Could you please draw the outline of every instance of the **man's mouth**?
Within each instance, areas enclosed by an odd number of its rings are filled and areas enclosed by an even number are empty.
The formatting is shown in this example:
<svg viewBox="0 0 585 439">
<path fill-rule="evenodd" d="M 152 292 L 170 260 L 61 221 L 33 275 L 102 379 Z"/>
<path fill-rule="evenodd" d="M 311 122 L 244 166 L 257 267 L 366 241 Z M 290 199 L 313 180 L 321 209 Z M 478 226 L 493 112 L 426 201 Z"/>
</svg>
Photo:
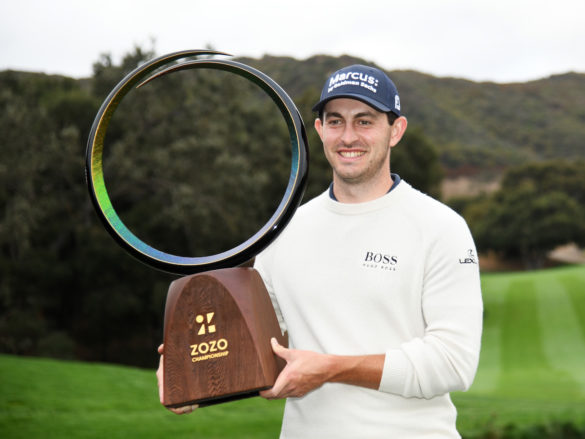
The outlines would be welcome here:
<svg viewBox="0 0 585 439">
<path fill-rule="evenodd" d="M 352 158 L 359 157 L 365 154 L 365 152 L 363 151 L 339 151 L 339 153 L 342 157 L 347 158 Z"/>
</svg>

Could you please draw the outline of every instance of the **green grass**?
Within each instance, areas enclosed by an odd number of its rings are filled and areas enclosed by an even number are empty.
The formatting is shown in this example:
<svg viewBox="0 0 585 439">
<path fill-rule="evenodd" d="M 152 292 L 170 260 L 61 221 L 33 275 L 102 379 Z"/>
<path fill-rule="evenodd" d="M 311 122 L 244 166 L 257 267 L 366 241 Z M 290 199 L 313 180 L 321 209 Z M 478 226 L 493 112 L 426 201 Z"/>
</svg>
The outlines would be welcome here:
<svg viewBox="0 0 585 439">
<path fill-rule="evenodd" d="M 159 405 L 154 372 L 118 366 L 69 362 L 55 360 L 0 356 L 0 438 L 157 438 L 171 437 L 175 439 L 188 438 L 277 438 L 284 404 L 279 401 L 271 402 L 256 398 L 201 409 L 190 415 L 176 416 Z"/>
<path fill-rule="evenodd" d="M 571 267 L 534 272 L 482 275 L 485 310 L 484 335 L 479 369 L 474 384 L 469 392 L 451 395 L 459 411 L 458 423 L 460 432 L 466 437 L 478 437 L 486 430 L 501 431 L 511 424 L 524 429 L 532 426 L 572 423 L 583 428 L 585 424 L 585 267 Z M 0 438 L 162 438 L 278 438 L 283 407 L 282 401 L 268 401 L 256 398 L 200 409 L 191 415 L 176 416 L 159 405 L 154 371 L 108 365 L 81 363 L 0 355 Z"/>
<path fill-rule="evenodd" d="M 579 426 L 585 425 L 585 267 L 569 267 L 531 272 L 482 275 L 482 287 L 485 310 L 484 331 L 479 369 L 474 384 L 469 392 L 452 394 L 459 411 L 458 424 L 461 432 L 474 433 L 486 428 L 500 429 L 512 423 L 518 426 L 556 424 L 570 422 Z"/>
</svg>

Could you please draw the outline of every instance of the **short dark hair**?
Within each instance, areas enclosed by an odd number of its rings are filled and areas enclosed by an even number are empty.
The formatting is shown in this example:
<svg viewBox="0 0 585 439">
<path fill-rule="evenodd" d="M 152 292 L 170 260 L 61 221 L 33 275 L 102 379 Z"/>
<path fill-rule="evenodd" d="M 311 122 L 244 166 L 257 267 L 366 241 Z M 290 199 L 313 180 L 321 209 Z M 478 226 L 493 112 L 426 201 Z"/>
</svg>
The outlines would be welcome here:
<svg viewBox="0 0 585 439">
<path fill-rule="evenodd" d="M 386 113 L 389 125 L 392 126 L 393 124 L 399 116 L 393 112 L 388 112 Z"/>
</svg>

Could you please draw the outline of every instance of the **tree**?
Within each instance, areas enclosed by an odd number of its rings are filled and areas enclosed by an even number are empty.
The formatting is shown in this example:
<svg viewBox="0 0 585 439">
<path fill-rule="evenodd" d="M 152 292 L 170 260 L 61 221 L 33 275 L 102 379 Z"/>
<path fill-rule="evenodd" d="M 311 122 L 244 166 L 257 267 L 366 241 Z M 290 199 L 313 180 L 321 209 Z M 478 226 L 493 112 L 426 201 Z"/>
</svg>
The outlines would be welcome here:
<svg viewBox="0 0 585 439">
<path fill-rule="evenodd" d="M 0 168 L 0 202 L 3 207 L 0 230 L 0 351 L 21 354 L 41 354 L 143 365 L 154 365 L 155 347 L 160 341 L 166 289 L 174 276 L 148 268 L 126 255 L 106 233 L 92 209 L 83 177 L 85 146 L 88 132 L 100 103 L 125 74 L 154 55 L 137 48 L 116 66 L 106 54 L 94 66 L 94 77 L 85 81 L 16 72 L 0 72 L 0 127 L 3 134 L 3 158 Z M 127 94 L 111 121 L 104 146 L 104 173 L 108 193 L 120 218 L 139 238 L 159 249 L 186 256 L 204 256 L 232 248 L 255 234 L 271 218 L 284 194 L 290 171 L 289 133 L 276 105 L 255 84 L 225 72 L 191 70 L 165 76 Z"/>
<path fill-rule="evenodd" d="M 548 252 L 561 245 L 573 242 L 579 245 L 585 245 L 585 207 L 579 199 L 583 187 L 575 183 L 585 172 L 584 163 L 555 162 L 532 164 L 510 170 L 504 178 L 501 189 L 492 196 L 467 207 L 465 213 L 480 251 L 493 250 L 505 257 L 521 258 L 527 268 L 538 268 L 542 266 Z M 583 166 L 578 173 L 578 166 Z"/>
<path fill-rule="evenodd" d="M 420 128 L 416 127 L 410 127 L 406 132 L 401 142 L 392 149 L 391 156 L 391 169 L 419 190 L 437 198 L 440 198 L 440 186 L 443 175 L 443 170 L 440 163 L 438 151 L 428 139 Z"/>
<path fill-rule="evenodd" d="M 305 90 L 295 101 L 305 125 L 310 154 L 308 186 L 304 196 L 304 201 L 309 200 L 320 194 L 328 188 L 332 180 L 332 173 L 331 168 L 324 154 L 322 144 L 318 134 L 314 127 L 314 122 L 316 115 L 312 110 L 312 106 L 319 101 L 321 91 L 314 87 L 310 87 Z"/>
<path fill-rule="evenodd" d="M 536 191 L 541 193 L 553 190 L 557 190 L 563 192 L 577 201 L 580 205 L 585 205 L 585 160 L 580 159 L 578 160 L 553 160 L 541 162 L 535 162 L 520 166 L 510 168 L 504 177 L 502 183 L 502 188 L 513 188 L 518 186 L 525 182 L 531 182 L 534 186 Z"/>
</svg>

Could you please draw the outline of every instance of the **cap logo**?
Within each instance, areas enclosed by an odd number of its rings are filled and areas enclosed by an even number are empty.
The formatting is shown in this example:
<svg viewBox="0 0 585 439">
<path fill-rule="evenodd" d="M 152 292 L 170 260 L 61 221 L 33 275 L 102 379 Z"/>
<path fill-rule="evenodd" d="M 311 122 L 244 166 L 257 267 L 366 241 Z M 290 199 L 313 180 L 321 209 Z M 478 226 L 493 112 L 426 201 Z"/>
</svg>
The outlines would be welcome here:
<svg viewBox="0 0 585 439">
<path fill-rule="evenodd" d="M 369 90 L 374 93 L 377 93 L 377 89 L 379 81 L 373 76 L 364 73 L 354 72 L 350 72 L 344 73 L 339 73 L 330 78 L 329 85 L 327 93 L 331 93 L 335 89 L 339 87 L 349 85 L 360 86 Z"/>
<path fill-rule="evenodd" d="M 359 100 L 369 105 L 373 108 L 381 112 L 387 112 L 391 111 L 400 116 L 400 102 L 395 85 L 383 71 L 377 68 L 356 64 L 336 71 L 329 76 L 322 89 L 319 101 L 312 107 L 313 111 L 317 112 L 321 115 L 324 107 L 329 100 L 344 97 Z"/>
</svg>

